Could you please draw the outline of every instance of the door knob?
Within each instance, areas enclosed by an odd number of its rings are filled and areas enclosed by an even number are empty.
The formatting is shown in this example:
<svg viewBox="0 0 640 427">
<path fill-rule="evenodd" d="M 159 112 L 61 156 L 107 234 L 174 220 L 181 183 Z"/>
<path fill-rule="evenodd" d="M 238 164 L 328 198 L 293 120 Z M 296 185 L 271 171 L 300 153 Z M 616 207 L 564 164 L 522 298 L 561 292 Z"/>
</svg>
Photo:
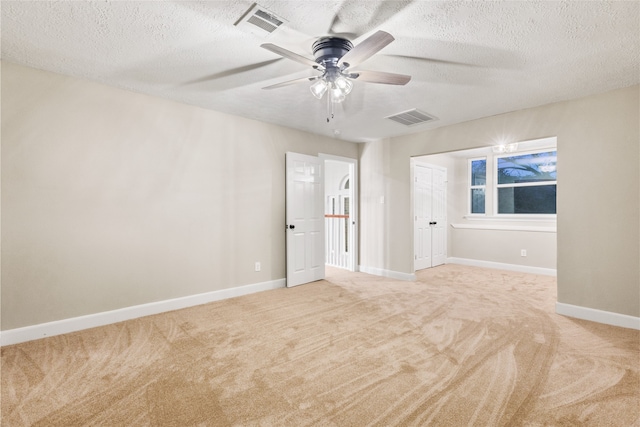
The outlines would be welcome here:
<svg viewBox="0 0 640 427">
<path fill-rule="evenodd" d="M 289 225 L 289 229 L 295 229 L 295 225 Z"/>
</svg>

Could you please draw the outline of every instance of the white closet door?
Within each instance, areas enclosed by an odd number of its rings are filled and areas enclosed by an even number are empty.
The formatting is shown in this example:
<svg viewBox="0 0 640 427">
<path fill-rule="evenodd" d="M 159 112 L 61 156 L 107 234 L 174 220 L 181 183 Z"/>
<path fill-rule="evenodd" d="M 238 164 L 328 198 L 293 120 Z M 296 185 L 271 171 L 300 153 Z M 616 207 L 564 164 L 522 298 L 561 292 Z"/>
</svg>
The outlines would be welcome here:
<svg viewBox="0 0 640 427">
<path fill-rule="evenodd" d="M 446 259 L 446 242 L 447 238 L 446 217 L 447 206 L 446 201 L 446 169 L 428 165 L 414 164 L 413 196 L 414 202 L 414 269 L 418 270 L 444 264 Z"/>
<path fill-rule="evenodd" d="M 431 168 L 416 165 L 414 171 L 414 239 L 415 269 L 417 270 L 432 267 L 432 250 L 431 246 L 432 234 L 431 220 L 432 214 L 432 176 L 433 172 Z"/>
</svg>

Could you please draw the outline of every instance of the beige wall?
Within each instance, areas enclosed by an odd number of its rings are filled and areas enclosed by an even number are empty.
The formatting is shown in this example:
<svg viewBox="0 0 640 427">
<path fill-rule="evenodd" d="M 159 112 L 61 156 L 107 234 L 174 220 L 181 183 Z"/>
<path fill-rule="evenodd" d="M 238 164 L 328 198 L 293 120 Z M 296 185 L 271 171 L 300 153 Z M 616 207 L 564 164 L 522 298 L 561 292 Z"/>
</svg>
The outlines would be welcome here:
<svg viewBox="0 0 640 427">
<path fill-rule="evenodd" d="M 556 270 L 556 233 L 548 232 L 522 231 L 482 229 L 471 229 L 449 228 L 451 243 L 450 257 L 522 266 L 552 270 Z M 520 255 L 522 248 L 528 252 L 526 258 Z"/>
<path fill-rule="evenodd" d="M 2 326 L 4 330 L 243 285 L 279 279 L 285 277 L 284 201 L 284 152 L 291 151 L 313 155 L 323 153 L 358 158 L 358 145 L 185 105 L 2 62 Z M 262 272 L 254 272 L 254 261 L 261 261 Z"/>
<path fill-rule="evenodd" d="M 640 162 L 640 86 L 635 86 L 607 93 L 505 114 L 436 129 L 412 135 L 370 143 L 360 148 L 363 192 L 361 211 L 362 243 L 360 265 L 407 273 L 412 272 L 413 261 L 412 224 L 410 216 L 410 178 L 409 157 L 493 145 L 503 138 L 513 141 L 524 141 L 557 135 L 559 165 L 557 236 L 558 302 L 634 316 L 640 316 Z M 385 210 L 373 197 L 364 198 L 364 186 L 368 194 L 384 191 L 386 198 Z M 376 246 L 368 245 L 368 241 L 377 231 Z M 368 175 L 376 179 L 375 184 L 365 185 Z"/>
</svg>

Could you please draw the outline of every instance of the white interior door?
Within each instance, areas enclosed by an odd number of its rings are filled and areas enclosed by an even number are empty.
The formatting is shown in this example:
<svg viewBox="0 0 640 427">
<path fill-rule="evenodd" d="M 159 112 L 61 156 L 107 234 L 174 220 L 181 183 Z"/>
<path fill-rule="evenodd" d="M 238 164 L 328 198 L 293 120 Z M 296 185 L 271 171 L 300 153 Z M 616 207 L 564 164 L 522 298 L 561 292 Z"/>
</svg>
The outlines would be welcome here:
<svg viewBox="0 0 640 427">
<path fill-rule="evenodd" d="M 431 267 L 432 265 L 431 243 L 432 237 L 432 226 L 431 228 L 432 208 L 431 204 L 432 196 L 432 169 L 418 165 L 417 164 L 414 169 L 414 236 L 415 270 L 418 270 Z"/>
<path fill-rule="evenodd" d="M 286 157 L 286 220 L 287 286 L 291 287 L 321 279 L 325 277 L 324 258 L 324 207 L 323 203 L 324 191 L 323 161 L 317 157 L 287 152 Z"/>
<path fill-rule="evenodd" d="M 418 270 L 444 264 L 446 259 L 446 169 L 434 166 L 414 164 L 414 175 L 413 191 L 414 205 L 414 269 Z"/>
</svg>

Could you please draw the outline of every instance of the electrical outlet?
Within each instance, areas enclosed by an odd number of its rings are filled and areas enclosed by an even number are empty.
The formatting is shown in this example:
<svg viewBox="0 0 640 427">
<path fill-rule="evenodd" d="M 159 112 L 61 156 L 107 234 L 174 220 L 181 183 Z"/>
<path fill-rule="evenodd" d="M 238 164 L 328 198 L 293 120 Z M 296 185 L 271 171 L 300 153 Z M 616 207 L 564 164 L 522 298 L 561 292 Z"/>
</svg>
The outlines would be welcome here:
<svg viewBox="0 0 640 427">
<path fill-rule="evenodd" d="M 255 271 L 257 272 L 261 271 L 261 263 L 259 262 L 255 262 Z"/>
<path fill-rule="evenodd" d="M 527 255 L 527 251 L 526 249 L 522 249 L 521 252 L 521 257 L 526 257 Z"/>
</svg>

